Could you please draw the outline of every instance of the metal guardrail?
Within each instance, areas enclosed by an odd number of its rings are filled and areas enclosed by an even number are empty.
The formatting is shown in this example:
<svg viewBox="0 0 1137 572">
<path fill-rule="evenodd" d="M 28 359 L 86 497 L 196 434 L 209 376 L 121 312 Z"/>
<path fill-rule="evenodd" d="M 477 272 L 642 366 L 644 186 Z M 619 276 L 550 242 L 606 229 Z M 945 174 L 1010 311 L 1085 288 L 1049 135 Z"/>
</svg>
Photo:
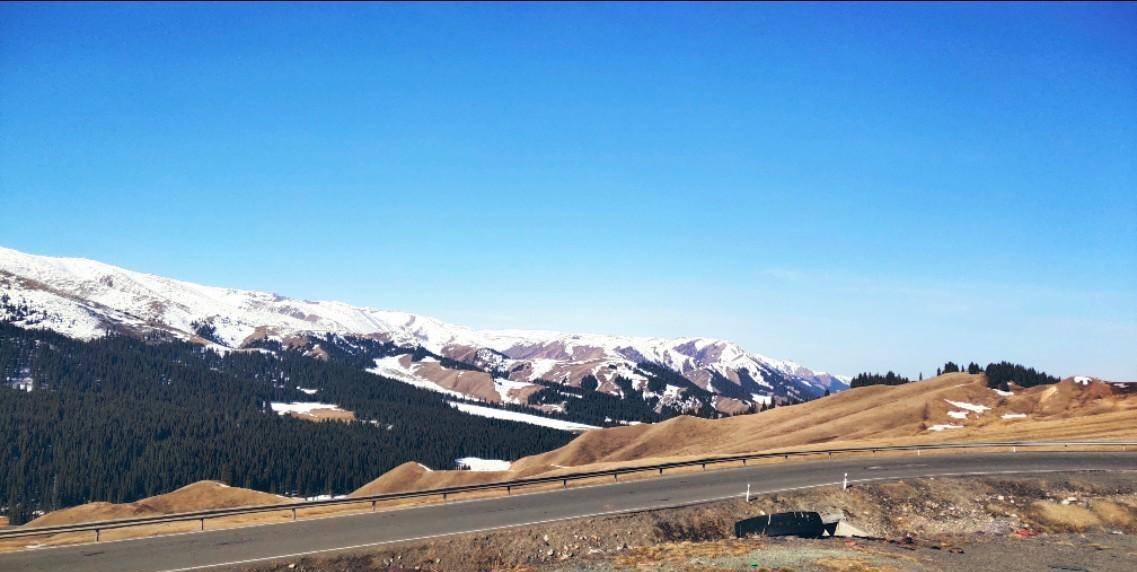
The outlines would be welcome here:
<svg viewBox="0 0 1137 572">
<path fill-rule="evenodd" d="M 834 454 L 961 449 L 1010 448 L 1013 453 L 1019 448 L 1044 447 L 1120 447 L 1123 452 L 1132 447 L 1137 448 L 1137 442 L 1100 441 L 1096 442 L 984 442 L 927 444 L 770 452 L 710 457 L 666 463 L 516 480 L 414 491 L 322 500 L 215 509 L 156 516 L 98 521 L 77 524 L 0 530 L 0 540 L 72 532 L 94 532 L 98 542 L 102 531 L 148 525 L 198 521 L 203 531 L 206 520 L 228 516 L 291 511 L 292 520 L 297 520 L 297 511 L 313 508 L 370 503 L 372 512 L 382 501 L 440 496 L 444 502 L 452 494 L 488 490 L 505 489 L 508 495 L 516 488 L 561 482 L 563 488 L 567 488 L 569 482 L 600 477 L 612 477 L 617 482 L 620 475 L 657 471 L 661 475 L 668 469 L 702 466 L 704 470 L 709 465 L 765 459 L 825 455 L 831 460 Z"/>
</svg>

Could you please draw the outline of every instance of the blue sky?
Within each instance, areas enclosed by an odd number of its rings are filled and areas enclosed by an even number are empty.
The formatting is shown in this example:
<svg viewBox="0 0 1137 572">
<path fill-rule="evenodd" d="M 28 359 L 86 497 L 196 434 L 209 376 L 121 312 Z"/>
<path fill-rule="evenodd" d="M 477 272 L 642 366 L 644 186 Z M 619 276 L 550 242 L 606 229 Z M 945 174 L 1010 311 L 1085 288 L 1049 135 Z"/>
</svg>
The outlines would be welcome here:
<svg viewBox="0 0 1137 572">
<path fill-rule="evenodd" d="M 39 254 L 81 256 L 192 281 L 418 312 L 477 327 L 518 327 L 640 335 L 702 335 L 734 339 L 753 351 L 843 373 L 885 369 L 928 374 L 946 360 L 1014 360 L 1059 372 L 1137 379 L 1137 41 L 1135 5 L 288 5 L 3 5 L 0 15 L 0 245 Z"/>
</svg>

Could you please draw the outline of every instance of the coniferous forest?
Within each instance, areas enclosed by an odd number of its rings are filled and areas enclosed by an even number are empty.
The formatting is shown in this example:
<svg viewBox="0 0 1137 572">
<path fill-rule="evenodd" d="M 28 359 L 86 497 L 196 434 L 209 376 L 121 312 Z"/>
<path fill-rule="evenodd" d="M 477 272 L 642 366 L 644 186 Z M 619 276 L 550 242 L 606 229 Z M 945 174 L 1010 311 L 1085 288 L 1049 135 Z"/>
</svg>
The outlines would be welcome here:
<svg viewBox="0 0 1137 572">
<path fill-rule="evenodd" d="M 1040 385 L 1058 383 L 1060 379 L 1035 369 L 1003 361 L 998 363 L 988 364 L 984 371 L 987 377 L 987 382 L 989 387 L 1007 390 L 1009 382 L 1022 387 L 1029 387 Z"/>
<path fill-rule="evenodd" d="M 371 374 L 346 361 L 312 359 L 297 352 L 231 352 L 224 356 L 185 342 L 147 343 L 133 338 L 113 336 L 89 342 L 75 341 L 47 331 L 27 330 L 0 322 L 0 381 L 34 379 L 34 392 L 0 387 L 0 501 L 13 524 L 25 522 L 37 511 L 47 511 L 95 500 L 123 502 L 166 492 L 204 478 L 264 491 L 303 496 L 347 493 L 405 461 L 420 461 L 431 467 L 450 468 L 460 456 L 511 459 L 552 449 L 571 441 L 572 433 L 525 424 L 466 415 L 450 407 L 439 394 Z M 274 414 L 269 408 L 270 401 L 314 401 L 337 404 L 355 412 L 358 422 L 312 422 Z M 299 391 L 298 387 L 319 389 L 315 397 Z"/>
<path fill-rule="evenodd" d="M 0 321 L 0 384 L 0 411 L 0 503 L 13 524 L 24 523 L 37 513 L 97 500 L 123 502 L 166 492 L 201 479 L 216 479 L 237 486 L 296 496 L 348 493 L 405 461 L 418 461 L 432 467 L 450 468 L 458 457 L 512 459 L 557 448 L 573 438 L 572 433 L 531 425 L 467 415 L 450 407 L 445 396 L 364 371 L 374 358 L 408 351 L 374 340 L 329 337 L 316 340 L 328 359 L 316 359 L 273 341 L 263 342 L 258 350 L 217 353 L 187 342 L 112 336 L 84 343 L 44 330 L 27 330 Z M 657 422 L 681 413 L 716 416 L 704 402 L 689 412 L 660 408 L 621 377 L 616 382 L 630 400 L 598 392 L 595 378 L 585 379 L 579 388 L 539 381 L 545 388 L 531 396 L 530 404 L 562 403 L 566 413 L 545 415 L 610 426 L 618 420 Z M 1025 386 L 1057 382 L 1059 378 L 1005 361 L 982 368 L 973 362 L 964 368 L 949 361 L 940 371 L 986 373 L 990 387 Z M 356 422 L 312 422 L 272 413 L 270 402 L 315 401 L 336 404 L 355 413 Z M 646 362 L 639 367 L 651 378 L 645 388 L 657 393 L 670 383 L 694 396 L 708 398 L 707 392 L 668 370 Z M 864 373 L 852 379 L 851 387 L 909 384 L 908 378 L 889 372 L 885 375 Z M 540 414 L 516 404 L 502 407 Z M 430 353 L 419 349 L 413 358 L 420 359 Z M 25 386 L 30 380 L 35 390 L 12 389 Z"/>
<path fill-rule="evenodd" d="M 898 375 L 891 371 L 886 374 L 865 373 L 857 374 L 850 382 L 850 388 L 855 388 L 873 385 L 902 385 L 912 381 L 906 377 Z"/>
<path fill-rule="evenodd" d="M 1010 383 L 1023 387 L 1031 387 L 1037 385 L 1058 383 L 1061 379 L 1030 367 L 1004 361 L 997 363 L 989 363 L 985 368 L 972 361 L 965 368 L 949 360 L 944 366 L 936 369 L 936 375 L 951 373 L 964 372 L 971 374 L 985 374 L 987 379 L 987 385 L 992 388 L 1007 389 Z M 860 373 L 851 380 L 850 387 L 855 388 L 876 385 L 901 385 L 913 381 L 890 371 L 886 374 L 868 373 Z"/>
</svg>

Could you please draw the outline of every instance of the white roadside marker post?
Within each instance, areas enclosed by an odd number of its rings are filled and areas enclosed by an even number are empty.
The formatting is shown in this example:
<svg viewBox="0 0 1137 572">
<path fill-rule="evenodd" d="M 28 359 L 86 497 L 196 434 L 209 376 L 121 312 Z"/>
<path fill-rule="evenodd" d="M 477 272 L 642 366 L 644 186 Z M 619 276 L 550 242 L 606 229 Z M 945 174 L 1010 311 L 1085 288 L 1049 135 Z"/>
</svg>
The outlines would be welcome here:
<svg viewBox="0 0 1137 572">
<path fill-rule="evenodd" d="M 842 488 L 843 491 L 847 490 L 848 484 L 848 475 L 847 471 L 844 475 L 843 479 Z"/>
<path fill-rule="evenodd" d="M 750 501 L 750 495 L 751 487 L 750 483 L 747 484 L 746 495 L 746 502 L 749 503 Z"/>
</svg>

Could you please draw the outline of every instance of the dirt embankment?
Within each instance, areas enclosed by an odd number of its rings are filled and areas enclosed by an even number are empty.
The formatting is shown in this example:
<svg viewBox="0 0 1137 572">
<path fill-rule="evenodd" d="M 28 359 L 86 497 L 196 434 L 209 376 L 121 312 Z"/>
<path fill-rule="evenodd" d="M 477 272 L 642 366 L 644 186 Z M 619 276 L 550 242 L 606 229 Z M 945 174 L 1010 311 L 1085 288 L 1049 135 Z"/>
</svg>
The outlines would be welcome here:
<svg viewBox="0 0 1137 572">
<path fill-rule="evenodd" d="M 409 543 L 376 551 L 297 559 L 268 566 L 250 567 L 248 571 L 305 570 L 634 570 L 646 567 L 669 570 L 742 569 L 845 570 L 898 570 L 989 569 L 994 561 L 1005 571 L 1046 569 L 1064 562 L 1093 563 L 1094 570 L 1130 570 L 1137 551 L 1137 479 L 1131 473 L 1097 472 L 979 479 L 931 478 L 859 485 L 845 491 L 832 487 L 758 497 L 748 504 L 744 500 L 451 537 L 424 543 Z M 850 523 L 878 539 L 733 539 L 733 523 L 745 517 L 791 510 L 840 511 Z"/>
</svg>

